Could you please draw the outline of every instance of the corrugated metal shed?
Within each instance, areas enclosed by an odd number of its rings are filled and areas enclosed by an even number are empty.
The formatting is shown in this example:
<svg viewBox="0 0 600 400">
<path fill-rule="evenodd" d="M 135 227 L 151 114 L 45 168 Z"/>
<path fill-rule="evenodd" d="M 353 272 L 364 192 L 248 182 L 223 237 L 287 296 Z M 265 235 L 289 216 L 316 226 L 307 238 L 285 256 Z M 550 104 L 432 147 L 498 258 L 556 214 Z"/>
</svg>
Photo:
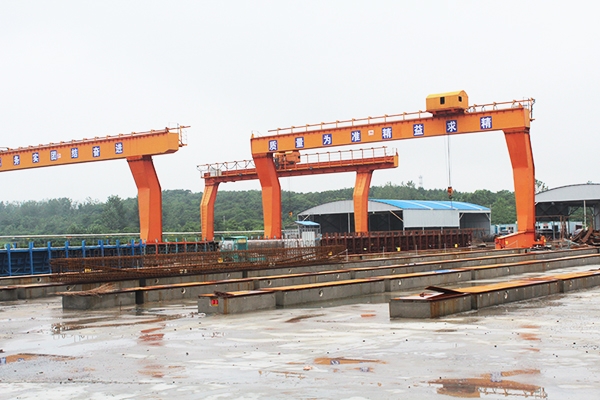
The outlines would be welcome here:
<svg viewBox="0 0 600 400">
<path fill-rule="evenodd" d="M 536 194 L 536 217 L 538 221 L 564 221 L 570 217 L 574 209 L 581 208 L 592 209 L 592 213 L 590 216 L 593 221 L 593 229 L 600 229 L 600 184 L 594 183 L 581 184 L 569 185 L 555 188 Z M 583 220 L 584 224 L 588 224 L 587 213 Z"/>
<path fill-rule="evenodd" d="M 368 205 L 370 230 L 392 230 L 442 228 L 476 228 L 485 230 L 489 232 L 490 228 L 491 212 L 489 208 L 470 203 L 450 201 L 398 200 L 392 199 L 370 199 Z M 320 223 L 324 232 L 353 232 L 353 223 L 354 205 L 352 200 L 344 200 L 324 204 L 317 206 L 300 213 L 298 218 L 306 220 L 310 219 Z"/>
<path fill-rule="evenodd" d="M 581 202 L 585 200 L 587 201 L 600 202 L 600 184 L 589 183 L 587 184 L 581 184 L 564 186 L 555 188 L 536 194 L 535 198 L 537 203 L 558 202 Z"/>
</svg>

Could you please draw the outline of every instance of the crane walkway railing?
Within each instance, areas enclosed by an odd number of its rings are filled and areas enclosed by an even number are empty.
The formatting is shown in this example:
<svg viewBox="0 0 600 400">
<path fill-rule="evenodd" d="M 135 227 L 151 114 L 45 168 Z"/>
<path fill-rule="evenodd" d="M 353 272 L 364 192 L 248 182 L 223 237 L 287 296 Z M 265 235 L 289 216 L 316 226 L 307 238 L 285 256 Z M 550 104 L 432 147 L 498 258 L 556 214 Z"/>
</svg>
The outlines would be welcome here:
<svg viewBox="0 0 600 400">
<path fill-rule="evenodd" d="M 384 162 L 392 162 L 397 153 L 397 149 L 392 149 L 385 146 L 371 148 L 353 149 L 336 151 L 315 153 L 301 154 L 299 162 L 291 163 L 278 161 L 277 157 L 275 158 L 278 165 L 278 169 L 289 171 L 319 167 L 321 168 L 341 166 L 349 166 L 366 165 Z M 200 171 L 203 178 L 216 177 L 233 174 L 247 174 L 256 175 L 254 160 L 242 160 L 198 165 L 197 168 Z"/>
</svg>

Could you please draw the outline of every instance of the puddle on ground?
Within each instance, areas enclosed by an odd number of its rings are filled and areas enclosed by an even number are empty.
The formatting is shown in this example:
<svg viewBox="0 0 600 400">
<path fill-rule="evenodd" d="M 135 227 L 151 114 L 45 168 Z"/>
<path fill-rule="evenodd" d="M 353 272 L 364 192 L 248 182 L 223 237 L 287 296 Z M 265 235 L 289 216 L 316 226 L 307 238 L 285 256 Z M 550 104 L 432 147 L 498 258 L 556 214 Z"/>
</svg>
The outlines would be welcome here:
<svg viewBox="0 0 600 400">
<path fill-rule="evenodd" d="M 349 359 L 341 357 L 339 358 L 331 358 L 325 357 L 323 358 L 317 358 L 314 360 L 315 364 L 322 365 L 332 365 L 349 364 L 372 363 L 378 363 L 383 364 L 386 363 L 380 360 L 368 359 Z"/>
<path fill-rule="evenodd" d="M 518 335 L 521 339 L 531 341 L 540 341 L 541 339 L 536 335 L 532 333 L 519 333 Z"/>
<path fill-rule="evenodd" d="M 541 327 L 536 325 L 524 324 L 526 325 L 521 325 L 521 328 L 528 329 L 538 329 Z"/>
<path fill-rule="evenodd" d="M 119 317 L 116 315 L 105 315 L 101 317 L 92 317 L 77 319 L 79 320 L 70 321 L 71 324 L 80 325 L 90 324 L 103 321 L 116 319 Z"/>
<path fill-rule="evenodd" d="M 141 331 L 139 339 L 140 341 L 153 346 L 158 346 L 163 344 L 164 333 L 154 333 L 164 328 L 164 324 L 163 326 L 155 328 L 146 329 Z"/>
<path fill-rule="evenodd" d="M 139 371 L 139 372 L 144 375 L 153 377 L 154 378 L 162 378 L 164 377 L 164 373 L 162 370 L 161 372 L 162 366 L 153 364 L 152 365 L 148 365 L 144 367 L 145 368 Z"/>
<path fill-rule="evenodd" d="M 320 317 L 326 314 L 304 314 L 306 315 L 302 315 L 295 317 L 291 318 L 285 321 L 287 323 L 296 323 L 305 319 L 313 318 L 316 317 Z"/>
<path fill-rule="evenodd" d="M 72 334 L 58 333 L 54 333 L 52 336 L 53 340 L 57 340 L 66 339 L 72 340 L 74 343 L 81 342 L 86 340 L 93 339 L 97 338 L 97 335 L 90 335 Z"/>
<path fill-rule="evenodd" d="M 140 374 L 153 377 L 154 378 L 164 378 L 165 374 L 165 367 L 168 371 L 166 372 L 176 372 L 181 370 L 184 368 L 181 366 L 172 365 L 167 367 L 163 365 L 157 364 L 151 364 L 143 367 L 143 369 L 139 370 Z M 179 375 L 176 377 L 180 378 L 183 377 Z"/>
<path fill-rule="evenodd" d="M 49 359 L 53 361 L 58 361 L 73 360 L 77 357 L 54 355 L 43 354 L 25 353 L 18 353 L 20 354 L 10 355 L 1 358 L 7 363 L 20 362 L 35 360 L 40 358 L 44 358 Z"/>
<path fill-rule="evenodd" d="M 317 301 L 308 303 L 298 304 L 287 306 L 282 306 L 277 308 L 284 309 L 295 309 L 299 308 L 308 309 L 306 308 L 316 309 L 344 306 L 350 306 L 355 305 L 358 307 L 364 304 L 385 304 L 389 303 L 390 298 L 395 297 L 390 293 L 381 293 L 379 294 L 365 295 L 361 296 L 327 300 L 328 301 Z"/>
<path fill-rule="evenodd" d="M 95 328 L 118 327 L 152 323 L 162 322 L 170 320 L 179 319 L 187 316 L 183 314 L 177 314 L 175 315 L 163 315 L 157 316 L 152 319 L 147 319 L 130 322 L 112 323 L 106 324 L 88 325 L 79 321 L 69 322 L 56 323 L 51 325 L 52 332 L 56 334 L 62 332 L 75 330 L 79 330 L 87 328 Z"/>
<path fill-rule="evenodd" d="M 535 352 L 540 352 L 540 349 L 539 348 L 535 348 L 531 347 L 532 348 L 527 348 L 524 350 Z"/>
<path fill-rule="evenodd" d="M 306 375 L 302 373 L 290 371 L 265 371 L 259 370 L 258 373 L 261 377 L 264 373 L 264 375 L 267 376 L 271 374 L 279 375 L 283 375 L 286 378 L 295 378 L 302 379 L 306 378 Z M 312 369 L 313 368 L 308 366 L 303 369 L 307 371 Z"/>
<path fill-rule="evenodd" d="M 541 340 L 537 334 L 536 333 L 528 332 L 518 332 L 517 334 L 521 339 L 529 341 L 539 341 Z M 540 327 L 536 325 L 528 324 L 524 324 L 520 327 L 524 329 L 538 330 Z"/>
<path fill-rule="evenodd" d="M 509 396 L 530 397 L 536 399 L 546 399 L 548 396 L 543 387 L 502 379 L 505 377 L 521 375 L 528 375 L 539 374 L 540 370 L 512 370 L 514 371 L 494 372 L 490 374 L 485 374 L 477 378 L 455 379 L 439 379 L 428 382 L 430 384 L 442 386 L 437 389 L 438 394 L 464 398 L 478 398 L 482 395 L 495 394 L 500 394 L 507 397 Z"/>
</svg>

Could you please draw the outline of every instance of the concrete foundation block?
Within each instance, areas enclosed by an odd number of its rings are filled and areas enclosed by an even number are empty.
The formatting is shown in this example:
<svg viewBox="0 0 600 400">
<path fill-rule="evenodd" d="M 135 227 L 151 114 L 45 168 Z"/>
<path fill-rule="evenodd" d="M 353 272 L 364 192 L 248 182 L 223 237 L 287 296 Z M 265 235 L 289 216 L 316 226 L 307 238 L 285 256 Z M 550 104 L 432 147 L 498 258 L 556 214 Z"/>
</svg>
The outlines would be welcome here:
<svg viewBox="0 0 600 400">
<path fill-rule="evenodd" d="M 135 292 L 121 292 L 119 293 L 109 293 L 98 295 L 63 295 L 62 297 L 63 309 L 86 310 L 102 309 L 126 306 L 131 306 L 135 305 Z"/>
<path fill-rule="evenodd" d="M 559 279 L 560 287 L 560 291 L 563 293 L 600 286 L 600 271 L 590 271 L 586 272 L 571 274 L 565 274 L 556 276 L 557 279 Z"/>
<path fill-rule="evenodd" d="M 1 288 L 0 289 L 0 301 L 9 301 L 18 300 L 18 292 L 17 287 L 3 287 Z"/>
<path fill-rule="evenodd" d="M 407 276 L 391 276 L 383 277 L 385 284 L 385 288 L 386 292 L 391 292 L 416 288 L 424 288 L 428 286 L 446 284 L 471 280 L 471 272 L 468 270 L 441 270 L 428 273 L 407 274 Z"/>
<path fill-rule="evenodd" d="M 300 266 L 274 268 L 253 270 L 245 271 L 245 277 L 261 277 L 277 275 L 295 274 L 312 273 L 318 273 L 318 272 L 331 270 L 331 265 L 327 264 L 322 265 Z"/>
<path fill-rule="evenodd" d="M 243 278 L 243 273 L 240 271 L 231 271 L 233 272 L 214 273 L 206 274 L 184 275 L 167 277 L 149 278 L 145 279 L 145 286 L 170 285 L 183 283 L 200 282 L 208 282 Z"/>
<path fill-rule="evenodd" d="M 312 273 L 300 275 L 289 275 L 255 278 L 254 279 L 255 285 L 254 289 L 258 290 L 279 287 L 299 285 L 306 285 L 326 282 L 330 282 L 348 280 L 352 279 L 350 271 L 345 270 L 343 271 L 334 271 L 326 273 Z"/>
<path fill-rule="evenodd" d="M 372 280 L 356 280 L 310 285 L 296 286 L 270 289 L 276 293 L 277 306 L 286 306 L 316 302 L 332 300 L 378 293 L 383 293 L 385 290 L 385 282 L 381 279 L 374 279 Z"/>
<path fill-rule="evenodd" d="M 47 297 L 54 295 L 56 293 L 61 292 L 67 290 L 68 285 L 52 283 L 45 283 L 47 284 L 31 285 L 27 285 L 19 286 L 17 292 L 19 299 L 33 299 Z"/>
<path fill-rule="evenodd" d="M 202 313 L 211 314 L 215 313 L 222 314 L 230 314 L 243 313 L 276 308 L 276 300 L 274 292 L 256 291 L 242 291 L 238 292 L 228 293 L 230 296 L 218 296 L 214 294 L 206 294 L 198 296 L 198 312 Z"/>
<path fill-rule="evenodd" d="M 211 294 L 216 291 L 221 292 L 228 292 L 250 290 L 254 290 L 254 283 L 252 280 L 244 279 L 243 280 L 227 282 L 228 281 L 202 283 L 195 285 L 189 285 L 157 286 L 156 288 L 146 287 L 143 291 L 139 291 L 143 297 L 143 303 L 164 302 L 189 299 L 194 299 L 203 294 Z"/>
<path fill-rule="evenodd" d="M 390 318 L 413 318 L 418 319 L 435 318 L 447 315 L 454 314 L 471 310 L 471 296 L 467 294 L 452 294 L 452 295 L 436 293 L 428 293 L 426 294 L 395 298 L 390 300 L 389 307 Z"/>
<path fill-rule="evenodd" d="M 521 281 L 521 283 L 513 286 L 506 286 L 501 288 L 493 289 L 471 293 L 472 297 L 472 308 L 477 309 L 502 304 L 530 299 L 547 296 L 553 294 L 560 293 L 560 288 L 559 281 L 555 280 L 548 280 L 546 281 L 533 281 L 529 282 Z"/>
</svg>

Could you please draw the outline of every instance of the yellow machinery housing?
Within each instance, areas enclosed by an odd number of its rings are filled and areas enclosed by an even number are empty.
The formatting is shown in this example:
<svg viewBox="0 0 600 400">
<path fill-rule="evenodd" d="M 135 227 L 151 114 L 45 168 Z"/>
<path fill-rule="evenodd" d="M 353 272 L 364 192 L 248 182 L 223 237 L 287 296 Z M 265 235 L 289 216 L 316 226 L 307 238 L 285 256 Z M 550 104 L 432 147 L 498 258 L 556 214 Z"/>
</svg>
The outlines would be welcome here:
<svg viewBox="0 0 600 400">
<path fill-rule="evenodd" d="M 300 155 L 299 151 L 285 151 L 287 152 L 274 153 L 274 159 L 278 168 L 286 168 L 291 165 L 294 165 L 300 162 Z"/>
<path fill-rule="evenodd" d="M 447 92 L 445 93 L 428 95 L 426 99 L 426 111 L 435 115 L 457 113 L 462 113 L 469 107 L 468 102 L 468 96 L 465 91 L 457 91 L 453 92 Z"/>
</svg>

